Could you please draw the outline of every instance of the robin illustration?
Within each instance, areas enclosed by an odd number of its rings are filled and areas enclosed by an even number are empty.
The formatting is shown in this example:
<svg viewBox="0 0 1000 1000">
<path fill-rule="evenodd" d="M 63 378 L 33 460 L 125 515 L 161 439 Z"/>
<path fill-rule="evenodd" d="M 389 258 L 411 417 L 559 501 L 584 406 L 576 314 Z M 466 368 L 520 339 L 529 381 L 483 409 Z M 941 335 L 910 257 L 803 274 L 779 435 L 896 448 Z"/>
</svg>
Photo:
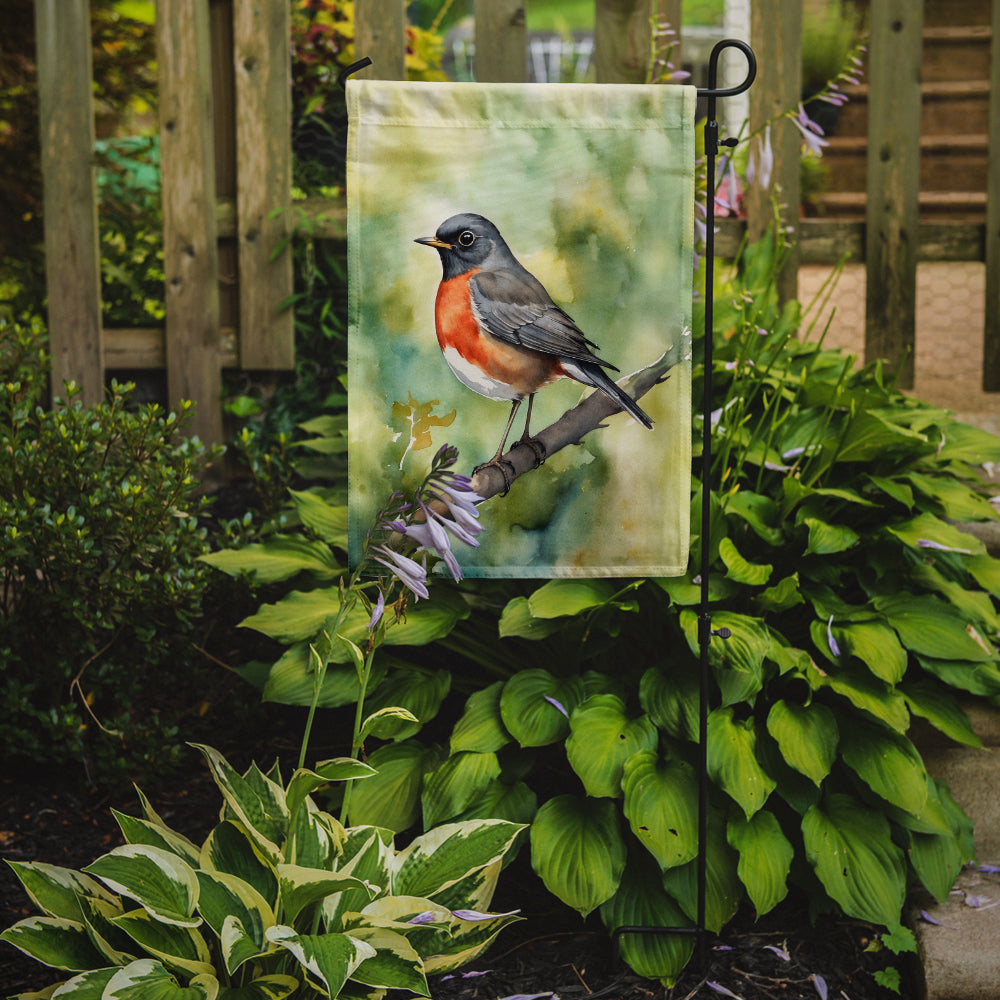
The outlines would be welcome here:
<svg viewBox="0 0 1000 1000">
<path fill-rule="evenodd" d="M 510 414 L 496 455 L 477 469 L 498 465 L 508 487 L 511 481 L 501 457 L 516 413 L 525 396 L 529 399 L 524 431 L 518 442 L 533 449 L 539 464 L 545 459 L 544 445 L 530 436 L 529 426 L 534 393 L 564 376 L 600 390 L 649 430 L 654 422 L 603 370 L 617 368 L 591 351 L 598 346 L 586 337 L 569 316 L 557 306 L 538 279 L 518 262 L 494 224 L 479 214 L 463 213 L 445 220 L 433 237 L 418 238 L 415 242 L 438 249 L 444 272 L 436 297 L 435 316 L 438 343 L 452 371 L 464 385 L 487 398 L 512 401 Z"/>
</svg>

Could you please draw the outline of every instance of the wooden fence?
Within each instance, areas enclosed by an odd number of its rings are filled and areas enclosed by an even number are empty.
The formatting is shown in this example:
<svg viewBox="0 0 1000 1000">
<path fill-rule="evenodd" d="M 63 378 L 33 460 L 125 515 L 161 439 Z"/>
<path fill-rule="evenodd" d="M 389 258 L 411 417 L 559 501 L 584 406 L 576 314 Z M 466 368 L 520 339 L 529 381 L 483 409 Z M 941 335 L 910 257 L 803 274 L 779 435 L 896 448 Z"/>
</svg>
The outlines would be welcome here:
<svg viewBox="0 0 1000 1000">
<path fill-rule="evenodd" d="M 36 0 L 50 329 L 54 386 L 73 378 L 88 402 L 101 398 L 107 369 L 166 369 L 169 401 L 187 398 L 198 402 L 196 432 L 205 441 L 222 441 L 221 369 L 279 371 L 293 366 L 293 315 L 281 306 L 293 290 L 290 251 L 276 252 L 292 235 L 290 135 L 289 0 L 157 0 L 157 18 L 167 317 L 164 329 L 110 330 L 101 326 L 87 0 Z M 1000 0 L 993 0 L 987 208 L 985 223 L 920 222 L 917 210 L 921 88 L 919 74 L 923 3 L 916 0 L 871 0 L 868 95 L 867 212 L 864 222 L 784 218 L 797 233 L 796 246 L 780 281 L 783 295 L 793 296 L 799 263 L 835 262 L 847 253 L 867 266 L 866 355 L 897 363 L 914 345 L 917 261 L 985 261 L 987 268 L 983 379 L 986 390 L 1000 390 L 1000 147 Z M 752 0 L 751 38 L 760 70 L 750 94 L 751 128 L 799 102 L 802 0 Z M 595 0 L 594 60 L 597 82 L 641 82 L 645 77 L 651 12 L 680 25 L 681 0 Z M 475 0 L 476 75 L 481 82 L 525 80 L 525 0 Z M 800 137 L 791 122 L 774 129 L 775 170 L 768 189 L 748 192 L 746 223 L 726 219 L 716 243 L 719 254 L 732 253 L 745 228 L 757 236 L 772 218 L 771 197 L 798 206 Z M 404 77 L 405 0 L 356 0 L 356 52 L 374 60 L 364 74 L 395 80 Z M 344 203 L 312 200 L 298 207 L 316 237 L 343 238 Z M 903 384 L 913 383 L 912 351 Z"/>
</svg>

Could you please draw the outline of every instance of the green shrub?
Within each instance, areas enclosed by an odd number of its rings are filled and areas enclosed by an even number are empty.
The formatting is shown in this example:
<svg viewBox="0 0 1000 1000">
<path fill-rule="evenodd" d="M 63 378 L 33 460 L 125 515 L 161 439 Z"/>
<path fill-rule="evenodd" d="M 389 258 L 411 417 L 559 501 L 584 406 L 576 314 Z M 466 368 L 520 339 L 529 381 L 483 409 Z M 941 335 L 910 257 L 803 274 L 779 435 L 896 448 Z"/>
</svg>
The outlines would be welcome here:
<svg viewBox="0 0 1000 1000">
<path fill-rule="evenodd" d="M 962 745 L 979 745 L 957 696 L 999 696 L 1000 562 L 951 522 L 994 518 L 975 466 L 1000 459 L 1000 440 L 897 391 L 878 363 L 857 369 L 850 357 L 796 337 L 804 322 L 797 302 L 779 308 L 773 281 L 781 252 L 767 239 L 749 248 L 716 290 L 711 538 L 701 539 L 701 425 L 695 418 L 691 569 L 687 577 L 638 581 L 555 580 L 536 588 L 480 581 L 416 607 L 395 637 L 400 643 L 432 641 L 427 660 L 439 652 L 450 668 L 441 684 L 432 669 L 394 664 L 369 688 L 369 702 L 403 706 L 426 725 L 450 690 L 473 691 L 446 741 L 421 741 L 419 725 L 409 724 L 367 750 L 378 775 L 358 787 L 350 801 L 353 819 L 397 829 L 485 817 L 531 823 L 532 862 L 550 891 L 583 914 L 598 910 L 609 929 L 636 924 L 690 925 L 696 916 L 700 546 L 710 544 L 712 625 L 732 632 L 710 645 L 708 886 L 707 926 L 717 932 L 745 901 L 763 915 L 795 886 L 807 894 L 816 913 L 831 909 L 907 934 L 898 924 L 907 885 L 918 882 L 943 899 L 973 848 L 970 822 L 943 785 L 928 776 L 908 732 L 919 716 Z M 290 646 L 278 664 L 254 674 L 272 700 L 303 703 L 312 692 L 306 650 L 320 622 L 323 562 L 288 531 L 239 560 L 256 560 L 263 580 L 297 576 L 297 590 L 246 621 Z M 670 982 L 692 952 L 689 936 L 625 936 L 622 953 L 639 973 Z M 332 666 L 323 693 L 329 704 L 350 703 L 353 669 Z M 304 523 L 310 523 L 305 496 L 295 496 Z M 693 398 L 702 398 L 697 357 Z"/>
<path fill-rule="evenodd" d="M 2 323 L 0 327 L 0 449 L 4 457 L 0 465 L 0 669 L 3 675 L 0 738 L 6 758 L 61 764 L 82 758 L 94 771 L 122 769 L 137 760 L 175 752 L 176 736 L 167 714 L 158 713 L 157 694 L 192 661 L 187 640 L 197 622 L 207 575 L 197 559 L 207 548 L 206 533 L 197 520 L 205 504 L 193 498 L 208 455 L 204 446 L 184 433 L 186 404 L 176 416 L 153 406 L 129 409 L 130 386 L 113 384 L 105 402 L 83 407 L 73 386 L 51 409 L 43 409 L 45 360 L 40 351 L 41 327 Z"/>
<path fill-rule="evenodd" d="M 312 801 L 311 794 L 331 782 L 368 780 L 373 769 L 349 757 L 297 769 L 285 786 L 276 766 L 265 774 L 255 765 L 241 775 L 215 750 L 201 746 L 225 803 L 220 821 L 200 846 L 168 827 L 141 795 L 144 819 L 114 813 L 127 841 L 79 872 L 43 863 L 12 862 L 11 867 L 42 914 L 21 921 L 4 931 L 1 938 L 52 968 L 75 974 L 58 992 L 67 996 L 226 998 L 236 1000 L 324 997 L 379 998 L 390 988 L 428 997 L 427 974 L 451 971 L 477 957 L 517 913 L 487 913 L 503 860 L 522 828 L 502 821 L 451 824 L 397 849 L 388 830 L 362 826 L 346 828 Z"/>
</svg>

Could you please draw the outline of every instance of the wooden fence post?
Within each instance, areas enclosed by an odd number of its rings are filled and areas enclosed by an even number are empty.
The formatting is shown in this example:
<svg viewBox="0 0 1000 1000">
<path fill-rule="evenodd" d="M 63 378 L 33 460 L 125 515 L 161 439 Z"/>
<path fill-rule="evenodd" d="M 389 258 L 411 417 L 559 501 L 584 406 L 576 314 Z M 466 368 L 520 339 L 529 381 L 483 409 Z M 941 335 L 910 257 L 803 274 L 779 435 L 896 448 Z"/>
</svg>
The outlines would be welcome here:
<svg viewBox="0 0 1000 1000">
<path fill-rule="evenodd" d="M 652 19 L 667 18 L 680 37 L 680 4 L 675 0 L 595 0 L 594 59 L 597 83 L 645 83 L 648 76 L 652 43 Z"/>
<path fill-rule="evenodd" d="M 80 400 L 88 406 L 100 402 L 105 392 L 101 327 L 100 277 L 93 125 L 91 36 L 88 0 L 35 0 L 41 151 L 44 186 L 44 221 L 50 351 L 52 356 L 51 388 L 54 395 L 62 395 L 64 381 L 75 381 L 80 388 Z"/>
<path fill-rule="evenodd" d="M 1000 0 L 992 0 L 992 26 L 988 153 L 987 204 L 985 243 L 986 277 L 983 367 L 983 390 L 991 392 L 1000 391 Z"/>
<path fill-rule="evenodd" d="M 900 367 L 900 388 L 913 387 L 916 307 L 916 268 L 918 248 L 922 29 L 924 0 L 872 0 L 870 12 L 869 96 L 866 233 L 866 307 L 865 360 L 886 359 L 894 369 Z"/>
<path fill-rule="evenodd" d="M 524 0 L 475 0 L 474 9 L 475 33 L 475 79 L 479 82 L 525 82 L 527 75 L 527 39 Z"/>
<path fill-rule="evenodd" d="M 799 0 L 759 0 L 751 6 L 751 40 L 761 72 L 749 93 L 750 131 L 754 132 L 766 122 L 797 106 L 801 99 L 801 62 L 802 6 Z M 776 281 L 780 301 L 795 299 L 798 293 L 798 271 L 801 253 L 799 244 L 800 168 L 802 137 L 795 125 L 786 118 L 779 118 L 771 127 L 774 166 L 768 187 L 763 189 L 757 178 L 747 194 L 748 235 L 752 241 L 761 238 L 775 219 L 773 202 L 779 203 L 779 225 L 793 229 L 792 245 Z"/>
<path fill-rule="evenodd" d="M 372 59 L 373 65 L 362 72 L 374 78 L 385 80 L 402 80 L 406 78 L 405 61 L 405 29 L 406 25 L 405 0 L 363 0 L 355 5 L 355 58 L 359 59 L 366 56 Z"/>
<path fill-rule="evenodd" d="M 159 85 L 162 192 L 164 224 L 164 265 L 166 281 L 166 350 L 168 399 L 172 404 L 184 398 L 198 403 L 190 430 L 208 443 L 219 443 L 223 439 L 220 383 L 218 261 L 208 0 L 158 0 L 156 26 Z"/>
<path fill-rule="evenodd" d="M 237 233 L 239 253 L 239 348 L 241 368 L 250 369 L 294 369 L 294 315 L 290 308 L 281 306 L 293 292 L 290 216 L 292 160 L 291 135 L 290 8 L 287 0 L 242 0 L 233 6 L 233 58 L 236 91 Z M 285 247 L 275 256 L 275 248 L 284 241 Z"/>
</svg>

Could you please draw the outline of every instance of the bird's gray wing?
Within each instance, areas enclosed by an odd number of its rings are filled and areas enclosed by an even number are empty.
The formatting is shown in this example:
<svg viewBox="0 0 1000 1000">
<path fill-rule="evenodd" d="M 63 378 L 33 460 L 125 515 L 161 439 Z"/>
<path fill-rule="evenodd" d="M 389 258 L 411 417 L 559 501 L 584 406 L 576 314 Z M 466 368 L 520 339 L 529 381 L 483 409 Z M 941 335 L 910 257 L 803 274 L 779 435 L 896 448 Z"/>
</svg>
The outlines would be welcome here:
<svg viewBox="0 0 1000 1000">
<path fill-rule="evenodd" d="M 554 303 L 540 282 L 529 271 L 503 268 L 481 271 L 473 276 L 469 283 L 473 304 L 486 330 L 498 339 L 533 350 L 602 366 L 617 371 L 616 367 L 599 358 L 589 348 L 597 346 L 589 341 L 568 315 Z"/>
</svg>

